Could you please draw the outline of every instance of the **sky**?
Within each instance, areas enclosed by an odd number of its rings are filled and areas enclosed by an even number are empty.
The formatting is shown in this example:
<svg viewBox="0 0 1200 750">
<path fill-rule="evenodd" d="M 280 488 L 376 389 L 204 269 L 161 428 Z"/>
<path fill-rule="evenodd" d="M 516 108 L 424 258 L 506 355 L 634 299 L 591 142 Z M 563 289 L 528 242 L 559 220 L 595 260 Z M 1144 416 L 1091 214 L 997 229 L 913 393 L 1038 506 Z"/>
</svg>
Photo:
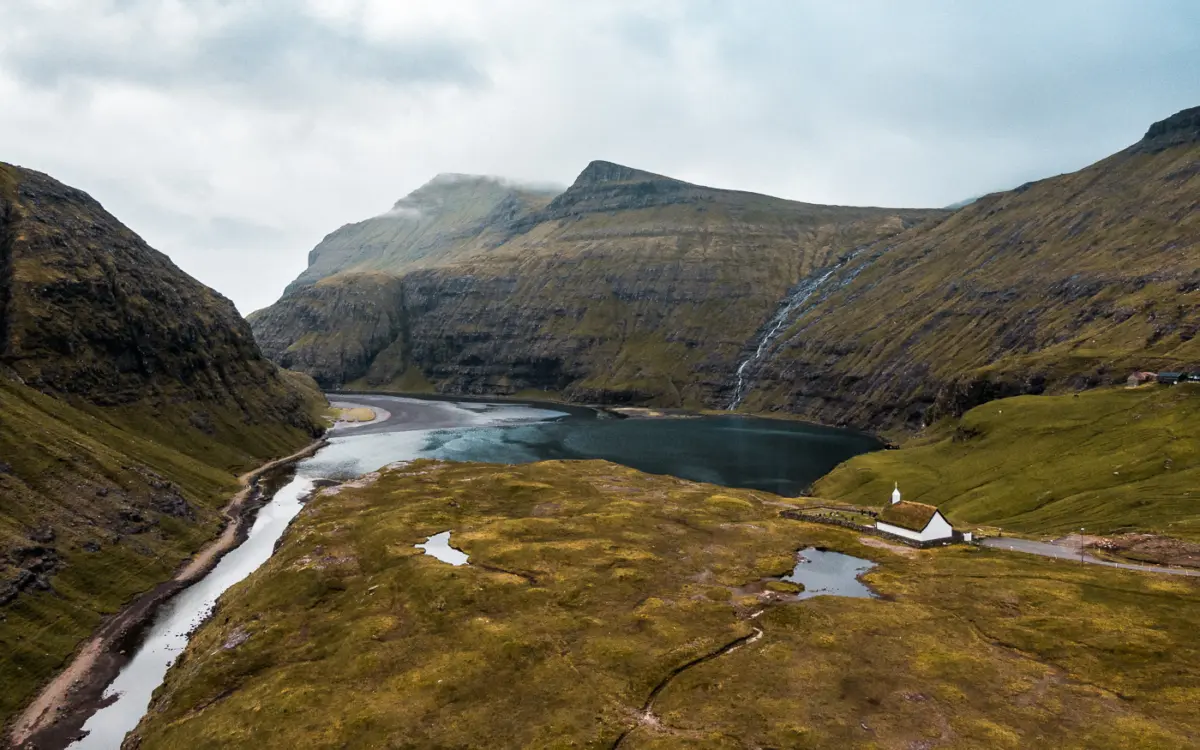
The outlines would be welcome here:
<svg viewBox="0 0 1200 750">
<path fill-rule="evenodd" d="M 308 252 L 325 234 L 383 211 L 440 172 L 490 174 L 527 182 L 569 184 L 592 159 L 603 159 L 699 183 L 813 202 L 854 205 L 939 206 L 1085 166 L 1138 140 L 1152 122 L 1200 103 L 1200 3 L 1189 0 L 1015 0 L 987 3 L 947 0 L 777 0 L 437 0 L 1 0 L 0 10 L 0 160 L 36 169 L 87 192 L 186 271 L 233 300 L 244 314 L 268 305 L 305 266 Z"/>
</svg>

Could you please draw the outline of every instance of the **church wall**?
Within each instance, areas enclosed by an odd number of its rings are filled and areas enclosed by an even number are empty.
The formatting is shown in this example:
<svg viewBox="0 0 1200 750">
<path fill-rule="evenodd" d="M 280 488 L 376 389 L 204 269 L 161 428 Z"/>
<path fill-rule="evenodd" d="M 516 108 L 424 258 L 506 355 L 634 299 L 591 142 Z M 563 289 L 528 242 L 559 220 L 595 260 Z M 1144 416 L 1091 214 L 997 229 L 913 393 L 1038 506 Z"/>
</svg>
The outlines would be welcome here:
<svg viewBox="0 0 1200 750">
<path fill-rule="evenodd" d="M 953 533 L 952 527 L 938 511 L 926 526 L 922 533 L 921 540 L 924 541 L 951 537 Z"/>
<path fill-rule="evenodd" d="M 876 528 L 881 531 L 919 541 L 924 541 L 920 532 L 916 532 L 897 526 L 877 521 Z"/>
</svg>

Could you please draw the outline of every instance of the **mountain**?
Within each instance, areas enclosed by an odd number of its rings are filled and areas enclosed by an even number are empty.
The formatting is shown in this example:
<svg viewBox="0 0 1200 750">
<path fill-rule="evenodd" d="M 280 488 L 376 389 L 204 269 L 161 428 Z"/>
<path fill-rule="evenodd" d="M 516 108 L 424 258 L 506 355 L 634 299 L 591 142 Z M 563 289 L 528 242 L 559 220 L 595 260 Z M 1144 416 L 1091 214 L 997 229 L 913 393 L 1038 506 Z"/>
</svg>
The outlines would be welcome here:
<svg viewBox="0 0 1200 750">
<path fill-rule="evenodd" d="M 355 266 L 334 272 L 315 250 L 310 268 L 276 304 L 250 317 L 255 336 L 272 360 L 310 374 L 325 386 L 506 394 L 537 391 L 577 400 L 785 412 L 829 423 L 905 434 L 994 398 L 1030 393 L 1069 391 L 1122 380 L 1131 369 L 1200 369 L 1200 214 L 1200 107 L 1155 123 L 1138 143 L 1085 169 L 981 197 L 956 211 L 829 207 L 708 188 L 606 162 L 595 162 L 564 192 L 543 204 L 530 200 L 501 216 L 476 207 L 477 224 L 417 248 L 407 240 L 371 249 Z M 465 212 L 449 200 L 438 211 Z M 484 178 L 460 178 L 460 189 Z"/>
<path fill-rule="evenodd" d="M 287 290 L 292 291 L 342 271 L 373 271 L 433 264 L 443 259 L 456 248 L 479 240 L 483 229 L 498 225 L 543 206 L 553 198 L 557 191 L 517 186 L 497 178 L 442 173 L 425 185 L 399 201 L 385 214 L 344 226 L 327 236 L 309 253 L 309 266 Z"/>
<path fill-rule="evenodd" d="M 498 182 L 489 178 L 438 178 L 396 205 L 406 210 L 336 231 L 311 253 L 310 266 L 276 304 L 249 317 L 263 352 L 281 364 L 307 372 L 325 387 L 353 386 L 466 393 L 551 391 L 573 399 L 701 406 L 719 404 L 756 331 L 792 286 L 857 249 L 946 213 L 940 211 L 823 206 L 700 186 L 599 160 L 590 164 L 567 190 L 547 201 L 524 193 L 498 199 Z M 406 228 L 375 244 L 355 241 L 352 263 L 341 239 L 383 226 Z"/>
<path fill-rule="evenodd" d="M 783 410 L 821 420 L 866 426 L 919 428 L 941 417 L 954 416 L 995 397 L 1073 390 L 1124 380 L 1132 369 L 1200 370 L 1200 180 L 1200 108 L 1192 108 L 1154 124 L 1139 142 L 1085 169 L 983 197 L 939 223 L 915 228 L 868 249 L 838 270 L 795 312 L 749 374 L 753 383 L 744 405 L 755 411 Z"/>
<path fill-rule="evenodd" d="M 0 163 L 0 667 L 6 686 L 0 693 L 0 723 L 4 722 L 62 662 L 99 621 L 135 595 L 168 578 L 179 563 L 215 534 L 223 521 L 220 510 L 237 486 L 237 475 L 272 457 L 290 454 L 311 441 L 321 430 L 317 415 L 325 401 L 308 377 L 283 371 L 262 356 L 247 325 L 230 302 L 182 272 L 84 193 L 31 170 Z"/>
</svg>

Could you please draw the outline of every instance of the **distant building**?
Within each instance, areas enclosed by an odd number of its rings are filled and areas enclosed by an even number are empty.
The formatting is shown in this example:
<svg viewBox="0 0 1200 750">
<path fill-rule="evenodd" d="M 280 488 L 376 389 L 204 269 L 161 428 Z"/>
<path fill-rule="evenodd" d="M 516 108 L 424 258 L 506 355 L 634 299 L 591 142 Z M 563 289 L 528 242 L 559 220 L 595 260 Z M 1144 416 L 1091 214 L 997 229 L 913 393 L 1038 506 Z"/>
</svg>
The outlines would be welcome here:
<svg viewBox="0 0 1200 750">
<path fill-rule="evenodd" d="M 1130 375 L 1127 380 L 1127 386 L 1132 388 L 1147 383 L 1156 381 L 1158 377 L 1156 373 L 1143 371 L 1141 372 L 1135 372 Z"/>
<path fill-rule="evenodd" d="M 954 529 L 935 506 L 902 500 L 897 483 L 892 494 L 892 502 L 881 511 L 876 522 L 876 530 L 921 542 L 953 539 Z"/>
</svg>

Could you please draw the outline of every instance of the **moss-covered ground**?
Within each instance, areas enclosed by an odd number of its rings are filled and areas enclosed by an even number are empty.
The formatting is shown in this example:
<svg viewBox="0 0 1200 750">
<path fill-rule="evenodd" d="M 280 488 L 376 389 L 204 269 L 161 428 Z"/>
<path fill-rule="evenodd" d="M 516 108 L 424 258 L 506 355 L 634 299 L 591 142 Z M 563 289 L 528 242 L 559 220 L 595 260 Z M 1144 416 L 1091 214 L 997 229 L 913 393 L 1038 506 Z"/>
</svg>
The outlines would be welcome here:
<svg viewBox="0 0 1200 750">
<path fill-rule="evenodd" d="M 774 496 L 654 476 L 599 461 L 506 466 L 422 461 L 386 472 L 376 482 L 327 490 L 310 501 L 269 563 L 225 594 L 213 619 L 200 629 L 168 677 L 139 732 L 142 748 L 299 747 L 473 747 L 1080 748 L 1181 748 L 1200 741 L 1200 644 L 1193 636 L 1200 619 L 1200 583 L 963 547 L 898 554 L 862 544 L 851 531 L 780 518 Z M 791 568 L 797 548 L 821 545 L 879 563 L 865 578 L 882 599 L 817 598 L 770 605 L 737 589 Z M 448 566 L 412 546 L 449 529 L 451 544 L 471 556 L 467 566 Z M 675 670 L 740 639 L 742 645 L 669 678 Z"/>
<path fill-rule="evenodd" d="M 906 498 L 937 505 L 950 520 L 964 526 L 989 525 L 1031 534 L 1058 534 L 1085 529 L 1087 533 L 1106 534 L 1127 531 L 1146 531 L 1192 540 L 1200 540 L 1200 387 L 1191 384 L 1172 387 L 1151 385 L 1133 389 L 1111 388 L 1059 396 L 1025 396 L 999 400 L 974 408 L 958 420 L 946 420 L 900 450 L 869 453 L 845 462 L 815 485 L 814 494 L 824 498 L 878 507 L 887 502 L 896 481 Z"/>
</svg>

